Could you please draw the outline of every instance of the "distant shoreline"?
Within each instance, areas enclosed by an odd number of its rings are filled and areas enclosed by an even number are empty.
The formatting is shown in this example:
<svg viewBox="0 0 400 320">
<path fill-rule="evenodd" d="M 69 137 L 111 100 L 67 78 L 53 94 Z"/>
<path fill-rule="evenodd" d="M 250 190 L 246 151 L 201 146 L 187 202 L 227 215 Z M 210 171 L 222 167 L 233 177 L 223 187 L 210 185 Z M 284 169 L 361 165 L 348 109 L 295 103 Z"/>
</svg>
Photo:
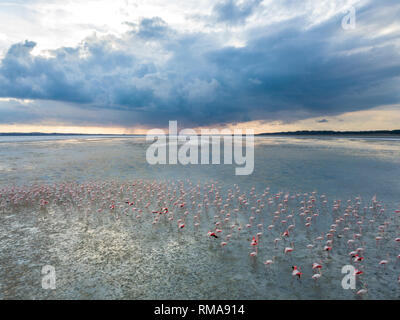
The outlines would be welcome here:
<svg viewBox="0 0 400 320">
<path fill-rule="evenodd" d="M 398 130 L 386 130 L 364 131 L 307 131 L 309 130 L 297 131 L 279 132 L 261 133 L 255 134 L 255 136 L 376 136 L 400 136 L 400 129 Z M 0 133 L 0 136 L 143 136 L 143 134 L 95 134 L 73 133 L 50 133 L 34 132 L 26 133 L 13 132 L 9 133 Z"/>
<path fill-rule="evenodd" d="M 140 134 L 95 134 L 75 133 L 49 133 L 33 132 L 31 133 L 0 133 L 0 136 L 144 136 Z"/>
<path fill-rule="evenodd" d="M 400 130 L 387 130 L 365 131 L 309 131 L 306 130 L 302 131 L 284 132 L 268 133 L 264 133 L 256 134 L 256 136 L 372 136 L 376 137 L 377 136 L 400 136 Z"/>
</svg>

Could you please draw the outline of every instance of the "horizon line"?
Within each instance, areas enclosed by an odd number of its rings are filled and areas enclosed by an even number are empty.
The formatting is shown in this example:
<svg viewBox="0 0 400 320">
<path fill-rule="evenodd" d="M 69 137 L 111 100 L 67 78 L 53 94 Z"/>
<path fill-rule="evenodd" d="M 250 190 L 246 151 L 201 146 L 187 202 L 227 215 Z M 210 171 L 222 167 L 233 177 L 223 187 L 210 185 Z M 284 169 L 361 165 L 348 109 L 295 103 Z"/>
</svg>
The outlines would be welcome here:
<svg viewBox="0 0 400 320">
<path fill-rule="evenodd" d="M 344 131 L 328 130 L 300 130 L 292 131 L 270 132 L 266 132 L 254 134 L 255 136 L 264 135 L 299 135 L 303 134 L 307 135 L 314 134 L 316 135 L 321 134 L 321 135 L 338 134 L 342 135 L 345 134 L 400 134 L 400 129 L 396 129 L 394 130 L 363 130 L 359 131 L 349 130 Z M 119 134 L 91 133 L 62 133 L 54 132 L 50 133 L 42 132 L 0 132 L 0 136 L 57 136 L 55 135 L 66 136 L 70 135 L 79 136 L 144 136 L 147 134 L 129 134 L 123 133 Z M 214 134 L 206 134 L 211 136 Z"/>
</svg>

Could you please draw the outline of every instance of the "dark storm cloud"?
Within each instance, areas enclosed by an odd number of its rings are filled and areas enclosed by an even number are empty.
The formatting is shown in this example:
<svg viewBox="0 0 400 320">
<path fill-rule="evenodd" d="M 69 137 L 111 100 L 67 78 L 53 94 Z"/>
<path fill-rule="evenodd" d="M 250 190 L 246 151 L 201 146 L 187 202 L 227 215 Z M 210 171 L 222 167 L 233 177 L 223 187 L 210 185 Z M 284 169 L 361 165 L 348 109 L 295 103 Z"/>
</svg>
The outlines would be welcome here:
<svg viewBox="0 0 400 320">
<path fill-rule="evenodd" d="M 13 99 L 6 101 L 0 101 L 0 124 L 30 123 L 42 120 L 42 118 L 40 115 L 36 115 L 34 111 L 33 111 L 31 107 L 19 101 Z"/>
<path fill-rule="evenodd" d="M 400 12 L 400 5 L 390 1 L 382 1 L 358 9 L 358 24 L 355 30 L 342 30 L 341 25 L 342 16 L 338 15 L 322 24 L 306 29 L 302 17 L 265 27 L 249 29 L 246 46 L 240 48 L 230 47 L 220 47 L 213 36 L 201 33 L 183 34 L 171 29 L 161 18 L 144 19 L 121 38 L 109 36 L 99 38 L 95 36 L 88 38 L 77 48 L 61 48 L 51 52 L 51 57 L 33 56 L 32 51 L 36 43 L 29 41 L 13 45 L 2 60 L 0 67 L 0 97 L 49 100 L 59 102 L 69 102 L 78 110 L 82 110 L 82 119 L 88 123 L 109 124 L 112 112 L 112 124 L 127 126 L 135 125 L 164 126 L 168 120 L 178 120 L 183 125 L 192 126 L 255 120 L 280 120 L 285 122 L 310 117 L 333 115 L 351 111 L 363 110 L 381 105 L 399 103 L 400 68 L 399 33 L 380 33 L 384 28 L 398 22 L 396 17 Z M 35 113 L 36 117 L 78 122 L 79 112 L 63 117 L 61 104 L 54 104 L 54 115 L 49 108 L 41 114 L 38 108 Z M 241 8 L 242 14 L 225 12 L 234 21 L 240 21 L 251 14 L 251 10 Z M 17 112 L 7 114 L 7 122 L 23 122 L 27 119 Z M 96 110 L 96 116 L 92 118 L 86 110 Z M 366 34 L 362 33 L 368 26 L 373 28 Z"/>
<path fill-rule="evenodd" d="M 225 0 L 216 4 L 213 9 L 213 13 L 216 21 L 231 24 L 236 24 L 243 23 L 250 16 L 251 16 L 258 6 L 263 0 L 250 0 L 240 3 L 236 0 Z"/>
</svg>

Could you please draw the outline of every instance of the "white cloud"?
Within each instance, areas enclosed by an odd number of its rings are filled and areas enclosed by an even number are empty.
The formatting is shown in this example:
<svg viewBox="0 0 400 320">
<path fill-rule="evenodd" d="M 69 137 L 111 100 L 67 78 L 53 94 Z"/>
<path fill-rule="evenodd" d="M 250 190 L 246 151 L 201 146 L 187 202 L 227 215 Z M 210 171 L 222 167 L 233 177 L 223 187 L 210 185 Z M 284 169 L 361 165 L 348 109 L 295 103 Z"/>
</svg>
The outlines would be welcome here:
<svg viewBox="0 0 400 320">
<path fill-rule="evenodd" d="M 247 21 L 245 25 L 230 27 L 223 25 L 217 25 L 210 17 L 217 2 L 212 0 L 203 1 L 185 0 L 166 1 L 162 0 L 68 0 L 35 0 L 31 1 L 0 1 L 0 27 L 3 37 L 0 33 L 0 53 L 13 43 L 29 40 L 35 41 L 39 45 L 35 48 L 34 55 L 44 50 L 54 49 L 64 46 L 75 46 L 84 38 L 94 33 L 102 35 L 106 34 L 121 35 L 130 28 L 123 22 L 139 22 L 141 18 L 159 16 L 171 27 L 182 32 L 198 32 L 219 33 L 221 42 L 243 45 L 246 41 L 247 31 L 255 27 L 260 27 L 299 17 L 306 17 L 304 28 L 323 22 L 352 5 L 366 2 L 362 0 L 312 1 L 280 1 L 264 0 L 254 13 Z"/>
</svg>

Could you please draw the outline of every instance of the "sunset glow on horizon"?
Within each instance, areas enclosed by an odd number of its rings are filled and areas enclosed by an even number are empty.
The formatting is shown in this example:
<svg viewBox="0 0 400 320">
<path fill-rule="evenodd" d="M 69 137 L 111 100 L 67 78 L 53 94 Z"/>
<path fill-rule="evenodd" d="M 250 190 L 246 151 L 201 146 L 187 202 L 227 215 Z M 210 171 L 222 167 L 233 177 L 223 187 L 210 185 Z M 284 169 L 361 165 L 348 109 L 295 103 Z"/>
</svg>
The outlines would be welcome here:
<svg viewBox="0 0 400 320">
<path fill-rule="evenodd" d="M 321 117 L 302 120 L 291 123 L 284 123 L 277 121 L 270 122 L 264 121 L 253 121 L 238 123 L 234 123 L 204 127 L 195 127 L 193 129 L 200 133 L 202 129 L 210 129 L 215 128 L 219 130 L 228 129 L 232 131 L 236 129 L 253 129 L 256 134 L 265 133 L 290 132 L 308 130 L 323 131 L 327 130 L 332 131 L 364 131 L 387 130 L 400 130 L 400 113 L 397 106 L 356 112 L 345 113 L 339 116 L 321 118 Z M 47 133 L 62 133 L 84 134 L 141 135 L 146 135 L 148 130 L 155 128 L 151 127 L 144 127 L 128 128 L 108 126 L 76 126 L 56 123 L 48 124 L 43 123 L 39 125 L 34 124 L 30 125 L 12 124 L 0 125 L 0 133 L 30 133 L 34 132 Z M 168 131 L 168 127 L 158 127 L 161 129 Z"/>
</svg>

